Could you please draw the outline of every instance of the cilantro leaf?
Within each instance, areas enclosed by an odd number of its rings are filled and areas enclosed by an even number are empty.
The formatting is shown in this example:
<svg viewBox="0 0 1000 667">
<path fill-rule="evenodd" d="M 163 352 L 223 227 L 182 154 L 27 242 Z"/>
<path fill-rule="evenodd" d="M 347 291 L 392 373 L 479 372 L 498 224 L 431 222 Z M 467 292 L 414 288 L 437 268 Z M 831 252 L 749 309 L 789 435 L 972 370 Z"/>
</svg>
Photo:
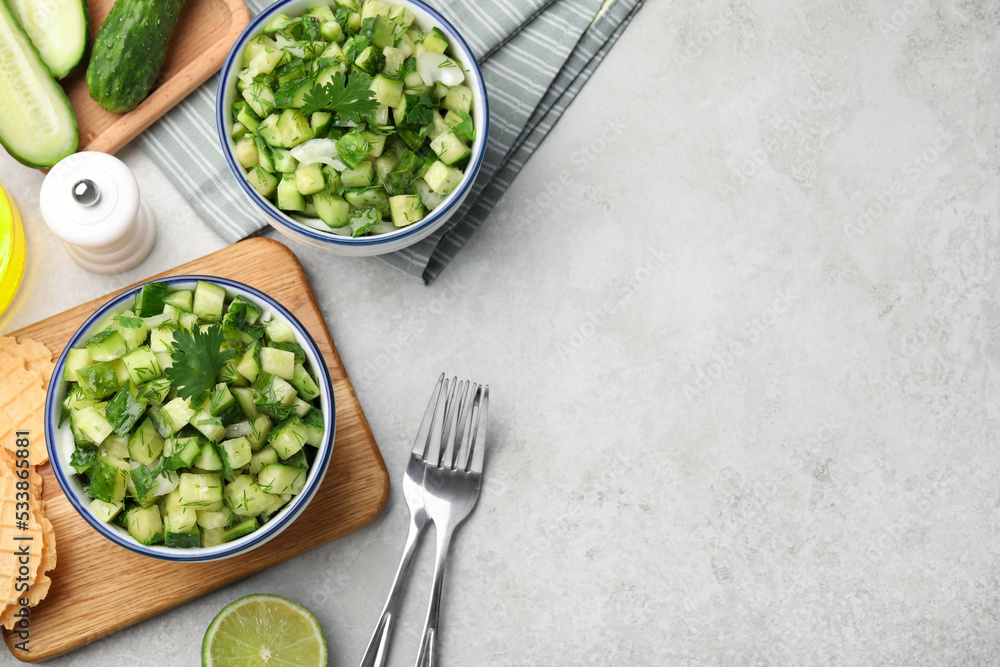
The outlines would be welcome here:
<svg viewBox="0 0 1000 667">
<path fill-rule="evenodd" d="M 118 325 L 123 328 L 140 328 L 144 323 L 141 318 L 120 315 L 113 318 Z"/>
<path fill-rule="evenodd" d="M 78 444 L 72 454 L 70 462 L 71 466 L 80 474 L 87 472 L 97 460 L 98 450 L 97 446 L 81 445 Z"/>
<path fill-rule="evenodd" d="M 362 115 L 374 112 L 378 107 L 378 103 L 374 98 L 374 93 L 370 89 L 371 77 L 358 71 L 348 79 L 343 73 L 335 73 L 328 83 L 314 86 L 303 98 L 304 102 L 301 112 L 307 116 L 317 111 L 323 110 L 332 111 L 357 123 L 362 122 Z"/>
<path fill-rule="evenodd" d="M 173 364 L 165 373 L 181 398 L 191 399 L 193 403 L 198 403 L 206 392 L 214 388 L 218 374 L 228 360 L 235 356 L 235 351 L 231 349 L 221 349 L 224 338 L 221 327 L 215 324 L 203 332 L 197 328 L 192 331 L 180 330 L 174 334 L 174 347 L 171 356 Z"/>
<path fill-rule="evenodd" d="M 420 127 L 432 122 L 435 106 L 432 100 L 428 97 L 426 93 L 422 93 L 418 96 L 410 94 L 404 94 L 406 108 L 403 119 L 404 124 L 414 127 Z"/>
<path fill-rule="evenodd" d="M 470 143 L 475 140 L 475 131 L 472 118 L 468 113 L 463 112 L 459 112 L 463 120 L 452 129 L 456 135 Z"/>
</svg>

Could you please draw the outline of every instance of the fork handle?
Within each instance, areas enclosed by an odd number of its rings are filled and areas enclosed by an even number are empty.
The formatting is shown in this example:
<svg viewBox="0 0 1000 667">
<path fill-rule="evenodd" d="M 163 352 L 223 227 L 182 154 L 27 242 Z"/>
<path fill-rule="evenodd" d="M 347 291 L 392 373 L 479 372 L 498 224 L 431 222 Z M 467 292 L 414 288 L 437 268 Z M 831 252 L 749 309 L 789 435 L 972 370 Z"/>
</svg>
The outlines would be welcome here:
<svg viewBox="0 0 1000 667">
<path fill-rule="evenodd" d="M 416 667 L 434 667 L 437 662 L 436 643 L 442 593 L 445 565 L 453 533 L 453 528 L 441 530 L 437 530 L 437 548 L 431 595 L 428 607 L 426 622 L 416 663 Z"/>
<path fill-rule="evenodd" d="M 383 667 L 386 661 L 391 633 L 392 623 L 409 567 L 419 538 L 428 521 L 426 514 L 418 517 L 411 516 L 409 529 L 401 559 L 386 601 L 381 614 L 359 667 Z"/>
</svg>

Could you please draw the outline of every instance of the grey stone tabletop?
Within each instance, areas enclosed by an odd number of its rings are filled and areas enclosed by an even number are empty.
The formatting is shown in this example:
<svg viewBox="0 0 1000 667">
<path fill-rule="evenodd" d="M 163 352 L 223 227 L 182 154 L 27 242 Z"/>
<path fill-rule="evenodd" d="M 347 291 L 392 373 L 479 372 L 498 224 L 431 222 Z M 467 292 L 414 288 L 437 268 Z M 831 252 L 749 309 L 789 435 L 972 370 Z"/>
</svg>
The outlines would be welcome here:
<svg viewBox="0 0 1000 667">
<path fill-rule="evenodd" d="M 441 371 L 490 383 L 492 448 L 479 507 L 455 537 L 442 614 L 443 665 L 897 665 L 994 664 L 1000 661 L 1000 440 L 999 268 L 1000 256 L 1000 11 L 994 4 L 954 0 L 906 0 L 886 3 L 647 3 L 478 233 L 434 284 L 416 284 L 375 259 L 342 259 L 295 245 L 388 467 L 392 484 L 386 508 L 371 524 L 332 543 L 51 662 L 53 666 L 197 664 L 204 629 L 223 606 L 246 593 L 271 592 L 294 598 L 318 615 L 331 649 L 330 664 L 351 667 L 360 661 L 401 553 L 408 515 L 399 484 L 432 382 Z M 75 266 L 39 218 L 40 175 L 0 155 L 0 176 L 24 213 L 31 247 L 26 282 L 0 327 L 7 332 L 224 246 L 138 148 L 121 152 L 158 218 L 159 240 L 147 261 L 124 276 L 98 277 Z M 428 593 L 433 549 L 428 541 L 419 553 L 396 631 L 390 665 L 412 665 Z"/>
</svg>

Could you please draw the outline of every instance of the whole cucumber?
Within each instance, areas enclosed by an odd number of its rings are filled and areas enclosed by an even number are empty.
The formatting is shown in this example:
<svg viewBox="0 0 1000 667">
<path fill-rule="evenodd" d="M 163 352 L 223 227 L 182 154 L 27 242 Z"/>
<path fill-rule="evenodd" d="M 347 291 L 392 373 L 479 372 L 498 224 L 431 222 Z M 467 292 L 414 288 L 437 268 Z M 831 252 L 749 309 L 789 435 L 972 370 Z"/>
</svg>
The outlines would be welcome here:
<svg viewBox="0 0 1000 667">
<path fill-rule="evenodd" d="M 94 42 L 86 78 L 91 97 L 103 108 L 114 113 L 122 113 L 132 110 L 146 98 L 153 88 L 166 56 L 166 50 L 185 0 L 117 0 L 100 28 Z"/>
</svg>

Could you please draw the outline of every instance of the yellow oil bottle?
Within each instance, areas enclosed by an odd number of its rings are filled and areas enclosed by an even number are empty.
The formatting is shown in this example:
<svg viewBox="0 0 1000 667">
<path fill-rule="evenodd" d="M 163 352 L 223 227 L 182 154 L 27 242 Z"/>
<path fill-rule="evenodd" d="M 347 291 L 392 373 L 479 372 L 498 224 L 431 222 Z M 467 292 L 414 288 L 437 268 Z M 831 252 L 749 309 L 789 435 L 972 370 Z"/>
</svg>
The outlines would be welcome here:
<svg viewBox="0 0 1000 667">
<path fill-rule="evenodd" d="M 25 234 L 21 218 L 15 203 L 0 184 L 0 315 L 4 312 L 15 295 L 23 277 L 26 253 Z"/>
</svg>

